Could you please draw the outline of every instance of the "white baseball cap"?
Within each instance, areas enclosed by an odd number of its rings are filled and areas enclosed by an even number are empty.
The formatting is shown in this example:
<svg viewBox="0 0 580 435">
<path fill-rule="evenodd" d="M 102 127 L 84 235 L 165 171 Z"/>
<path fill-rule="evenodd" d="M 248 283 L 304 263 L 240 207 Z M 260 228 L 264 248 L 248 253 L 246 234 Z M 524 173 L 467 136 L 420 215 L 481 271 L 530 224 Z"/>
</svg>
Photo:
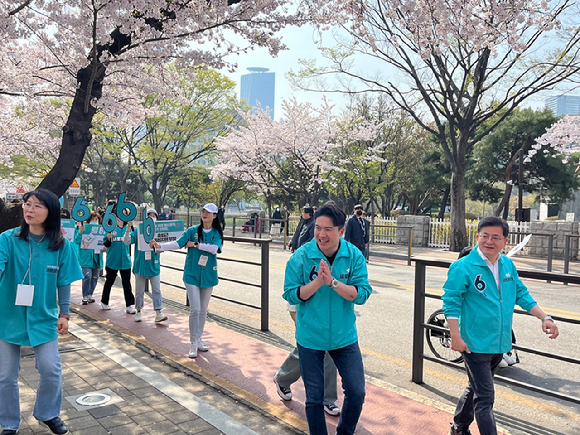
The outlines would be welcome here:
<svg viewBox="0 0 580 435">
<path fill-rule="evenodd" d="M 207 204 L 202 207 L 202 208 L 211 213 L 217 213 L 218 211 L 218 210 L 217 206 L 213 203 L 207 203 Z"/>
</svg>

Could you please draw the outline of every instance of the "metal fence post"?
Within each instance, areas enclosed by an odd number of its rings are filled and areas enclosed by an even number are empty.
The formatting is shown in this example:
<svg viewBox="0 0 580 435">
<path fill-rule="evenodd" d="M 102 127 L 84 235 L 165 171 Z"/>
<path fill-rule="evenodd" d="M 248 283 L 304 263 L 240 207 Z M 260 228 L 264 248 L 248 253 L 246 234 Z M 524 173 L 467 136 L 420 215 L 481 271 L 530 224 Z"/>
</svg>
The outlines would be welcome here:
<svg viewBox="0 0 580 435">
<path fill-rule="evenodd" d="M 232 235 L 232 237 L 235 237 L 236 223 L 236 217 L 233 217 Z"/>
<path fill-rule="evenodd" d="M 423 362 L 424 334 L 422 325 L 425 318 L 425 295 L 426 265 L 419 261 L 415 261 L 415 279 L 414 302 L 413 337 L 412 360 L 412 382 L 420 384 L 423 383 Z"/>
<path fill-rule="evenodd" d="M 409 230 L 409 234 L 408 253 L 408 261 L 407 263 L 410 267 L 411 265 L 412 247 L 413 230 L 412 227 Z"/>
<path fill-rule="evenodd" d="M 548 235 L 548 252 L 547 267 L 547 271 L 550 272 L 552 271 L 553 248 L 553 235 Z M 547 283 L 551 283 L 551 280 L 548 280 Z"/>
<path fill-rule="evenodd" d="M 269 331 L 269 250 L 270 242 L 262 243 L 261 250 L 261 331 Z"/>
<path fill-rule="evenodd" d="M 565 242 L 564 263 L 564 274 L 568 274 L 569 270 L 570 252 L 570 236 L 566 234 L 565 238 Z M 568 281 L 564 281 L 563 283 L 564 285 L 568 285 Z"/>
</svg>

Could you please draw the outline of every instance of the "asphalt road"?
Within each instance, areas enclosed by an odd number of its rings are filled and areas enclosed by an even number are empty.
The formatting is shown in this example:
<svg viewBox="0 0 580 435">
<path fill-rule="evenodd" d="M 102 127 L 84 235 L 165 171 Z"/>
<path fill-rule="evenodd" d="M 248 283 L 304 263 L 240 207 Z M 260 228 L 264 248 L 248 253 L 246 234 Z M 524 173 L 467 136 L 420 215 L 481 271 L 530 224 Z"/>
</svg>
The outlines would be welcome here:
<svg viewBox="0 0 580 435">
<path fill-rule="evenodd" d="M 424 384 L 418 385 L 411 382 L 414 267 L 398 260 L 370 261 L 368 268 L 373 294 L 366 304 L 357 308 L 359 340 L 363 353 L 366 373 L 370 382 L 419 397 L 451 412 L 466 383 L 466 376 L 461 370 L 426 361 L 424 373 Z M 513 434 L 554 435 L 562 434 L 575 435 L 580 434 L 580 405 L 503 384 L 496 387 L 496 415 L 499 423 Z M 269 332 L 260 332 L 260 311 L 252 308 L 213 298 L 209 308 L 211 320 L 289 349 L 294 344 L 294 325 L 286 310 L 286 302 L 281 298 L 285 265 L 291 253 L 273 247 L 270 251 L 270 289 Z M 521 363 L 500 371 L 501 375 L 580 398 L 580 366 L 520 352 Z M 550 340 L 542 333 L 539 320 L 529 316 L 515 315 L 514 328 L 519 345 L 580 359 L 580 325 L 558 323 L 562 335 L 556 340 Z M 580 287 L 573 285 L 550 284 L 525 279 L 526 284 L 537 301 L 548 313 L 580 319 Z M 218 264 L 220 277 L 256 284 L 260 284 L 260 267 L 224 259 L 260 262 L 260 247 L 249 244 L 226 242 Z M 222 280 L 214 290 L 214 295 L 237 300 L 250 305 L 260 306 L 260 288 Z M 446 269 L 427 268 L 427 292 L 440 295 L 446 276 Z M 182 267 L 185 256 L 179 253 L 167 252 L 162 255 L 162 264 Z M 171 286 L 163 285 L 163 292 L 166 299 L 185 302 L 184 292 Z M 162 280 L 182 286 L 180 272 L 162 268 Z M 442 306 L 440 300 L 426 299 L 426 316 Z M 425 353 L 431 353 L 426 346 Z"/>
</svg>

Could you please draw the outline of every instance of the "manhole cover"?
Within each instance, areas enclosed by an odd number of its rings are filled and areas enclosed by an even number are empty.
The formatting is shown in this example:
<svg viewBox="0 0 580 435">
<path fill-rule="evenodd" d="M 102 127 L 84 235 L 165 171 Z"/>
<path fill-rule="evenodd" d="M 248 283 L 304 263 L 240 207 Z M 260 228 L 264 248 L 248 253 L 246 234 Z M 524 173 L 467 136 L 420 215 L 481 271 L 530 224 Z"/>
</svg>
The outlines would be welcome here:
<svg viewBox="0 0 580 435">
<path fill-rule="evenodd" d="M 76 399 L 77 403 L 83 406 L 96 406 L 104 404 L 110 401 L 112 399 L 109 395 L 101 393 L 92 393 L 83 395 Z"/>
</svg>

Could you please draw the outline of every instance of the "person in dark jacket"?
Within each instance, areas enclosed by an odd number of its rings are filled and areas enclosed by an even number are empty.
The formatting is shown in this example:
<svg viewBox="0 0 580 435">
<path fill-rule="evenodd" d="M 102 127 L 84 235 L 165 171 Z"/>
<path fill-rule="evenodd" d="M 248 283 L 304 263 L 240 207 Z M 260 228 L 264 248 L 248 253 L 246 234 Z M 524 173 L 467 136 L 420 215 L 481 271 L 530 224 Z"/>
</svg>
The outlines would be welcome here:
<svg viewBox="0 0 580 435">
<path fill-rule="evenodd" d="M 314 209 L 307 205 L 302 208 L 301 220 L 293 236 L 291 241 L 288 246 L 288 249 L 294 252 L 301 246 L 311 240 L 314 236 Z"/>
<path fill-rule="evenodd" d="M 218 209 L 217 216 L 219 222 L 222 228 L 222 232 L 224 230 L 226 225 L 225 218 L 225 204 L 222 204 L 220 208 Z"/>
<path fill-rule="evenodd" d="M 347 222 L 344 236 L 345 240 L 356 246 L 363 254 L 363 256 L 367 257 L 367 249 L 369 241 L 370 227 L 370 222 L 363 218 L 363 207 L 360 203 L 354 206 L 354 213 Z"/>
</svg>

